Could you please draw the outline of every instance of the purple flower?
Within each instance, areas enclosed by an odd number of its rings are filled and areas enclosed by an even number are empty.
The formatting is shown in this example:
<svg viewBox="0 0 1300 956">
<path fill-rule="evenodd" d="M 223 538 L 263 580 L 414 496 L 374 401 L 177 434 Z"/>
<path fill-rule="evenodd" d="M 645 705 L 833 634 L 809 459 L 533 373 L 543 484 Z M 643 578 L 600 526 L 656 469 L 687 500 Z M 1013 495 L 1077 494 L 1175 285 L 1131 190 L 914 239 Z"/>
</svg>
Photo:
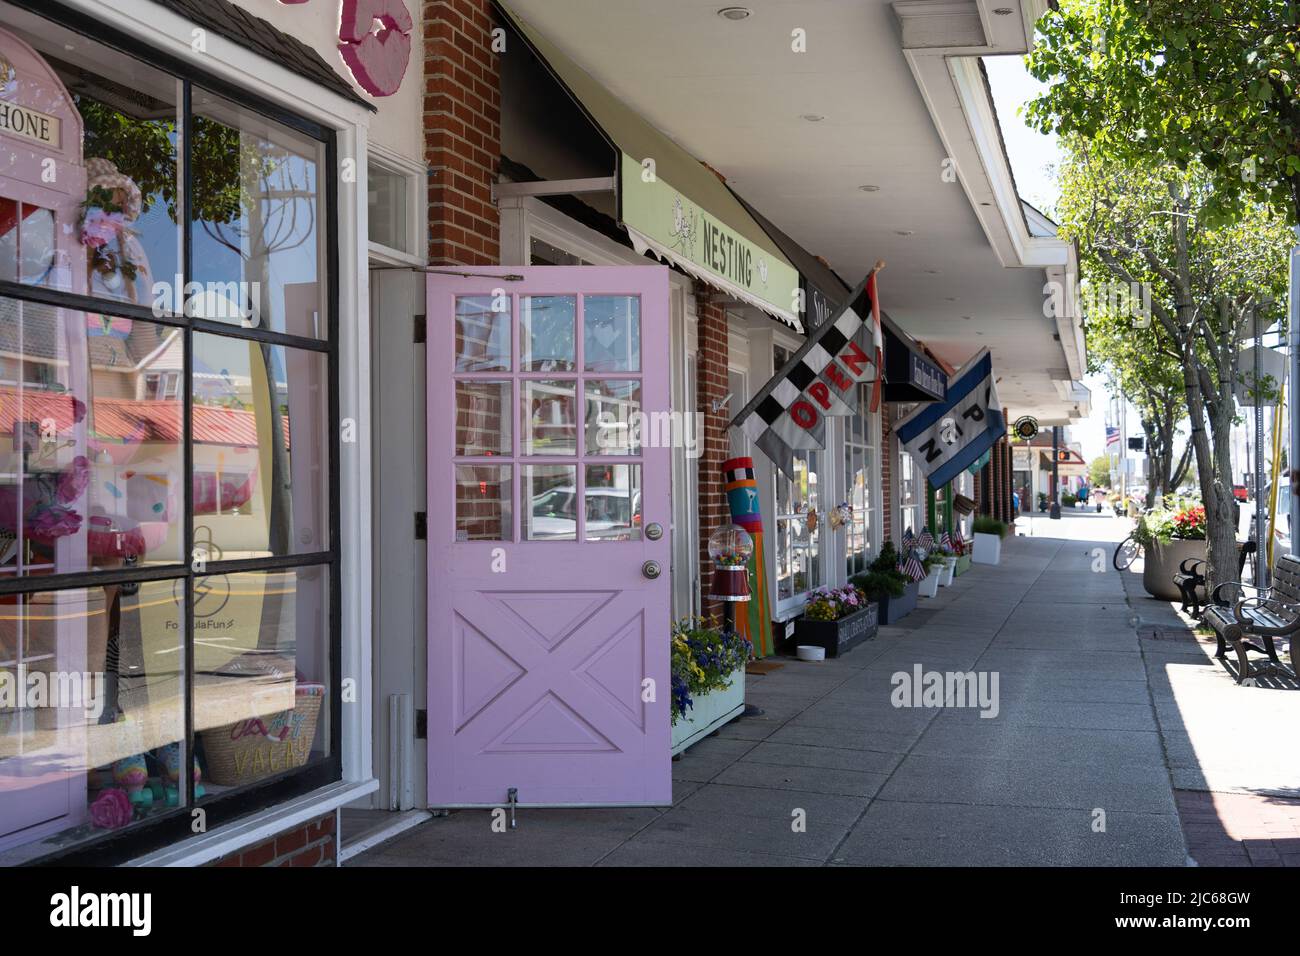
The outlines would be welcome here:
<svg viewBox="0 0 1300 956">
<path fill-rule="evenodd" d="M 86 456 L 76 456 L 72 461 L 70 467 L 60 475 L 57 492 L 57 497 L 60 502 L 66 504 L 73 502 L 84 494 L 90 482 L 90 464 Z"/>
<path fill-rule="evenodd" d="M 81 528 L 82 516 L 73 509 L 60 505 L 52 505 L 45 507 L 38 507 L 27 517 L 26 530 L 29 537 L 39 541 L 48 541 L 76 533 Z"/>
</svg>

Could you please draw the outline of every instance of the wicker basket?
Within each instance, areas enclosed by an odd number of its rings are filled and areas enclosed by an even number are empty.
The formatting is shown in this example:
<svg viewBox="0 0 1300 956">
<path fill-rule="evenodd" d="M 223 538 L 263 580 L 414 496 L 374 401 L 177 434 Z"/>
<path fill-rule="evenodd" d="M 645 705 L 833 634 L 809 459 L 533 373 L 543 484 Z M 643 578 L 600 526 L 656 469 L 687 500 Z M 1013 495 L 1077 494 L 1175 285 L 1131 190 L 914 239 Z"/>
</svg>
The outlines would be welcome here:
<svg viewBox="0 0 1300 956">
<path fill-rule="evenodd" d="M 305 764 L 309 757 L 325 692 L 323 684 L 299 683 L 295 689 L 295 707 L 263 718 L 249 718 L 201 732 L 207 763 L 205 778 L 217 785 L 243 785 Z"/>
</svg>

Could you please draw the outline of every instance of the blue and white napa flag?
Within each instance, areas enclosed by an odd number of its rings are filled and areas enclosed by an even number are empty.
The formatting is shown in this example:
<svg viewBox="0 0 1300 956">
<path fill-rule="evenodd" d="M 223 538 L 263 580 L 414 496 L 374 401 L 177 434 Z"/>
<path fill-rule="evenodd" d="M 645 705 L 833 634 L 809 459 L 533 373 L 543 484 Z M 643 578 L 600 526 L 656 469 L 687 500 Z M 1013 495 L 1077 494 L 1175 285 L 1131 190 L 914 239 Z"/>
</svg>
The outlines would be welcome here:
<svg viewBox="0 0 1300 956">
<path fill-rule="evenodd" d="M 986 453 L 998 439 L 1006 434 L 1005 422 L 996 392 L 991 357 L 987 349 L 983 349 L 950 378 L 945 401 L 920 405 L 894 427 L 894 433 L 934 488 L 942 488 Z"/>
</svg>

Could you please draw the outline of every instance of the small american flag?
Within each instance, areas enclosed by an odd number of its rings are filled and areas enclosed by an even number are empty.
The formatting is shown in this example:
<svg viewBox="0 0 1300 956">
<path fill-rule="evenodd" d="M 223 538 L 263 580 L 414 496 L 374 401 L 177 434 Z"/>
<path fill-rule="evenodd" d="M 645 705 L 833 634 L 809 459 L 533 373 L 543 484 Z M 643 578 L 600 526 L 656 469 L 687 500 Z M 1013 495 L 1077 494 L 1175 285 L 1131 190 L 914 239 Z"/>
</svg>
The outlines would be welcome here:
<svg viewBox="0 0 1300 956">
<path fill-rule="evenodd" d="M 916 546 L 921 550 L 927 554 L 934 546 L 934 539 L 928 527 L 924 527 L 916 542 Z"/>
<path fill-rule="evenodd" d="M 1112 426 L 1106 426 L 1106 443 L 1107 447 L 1114 445 L 1118 445 L 1120 441 L 1120 428 Z"/>
<path fill-rule="evenodd" d="M 906 556 L 901 563 L 898 570 L 913 581 L 923 581 L 927 576 L 926 567 L 918 557 L 916 551 L 909 549 Z"/>
<path fill-rule="evenodd" d="M 914 536 L 912 531 L 909 526 L 905 531 L 902 537 L 902 550 L 904 554 L 910 552 L 914 541 Z"/>
<path fill-rule="evenodd" d="M 965 544 L 959 528 L 955 528 L 952 534 L 951 540 L 954 551 L 959 555 L 964 553 Z"/>
<path fill-rule="evenodd" d="M 939 544 L 942 549 L 950 551 L 954 550 L 953 543 L 948 531 L 943 531 L 940 536 L 939 540 Z"/>
</svg>

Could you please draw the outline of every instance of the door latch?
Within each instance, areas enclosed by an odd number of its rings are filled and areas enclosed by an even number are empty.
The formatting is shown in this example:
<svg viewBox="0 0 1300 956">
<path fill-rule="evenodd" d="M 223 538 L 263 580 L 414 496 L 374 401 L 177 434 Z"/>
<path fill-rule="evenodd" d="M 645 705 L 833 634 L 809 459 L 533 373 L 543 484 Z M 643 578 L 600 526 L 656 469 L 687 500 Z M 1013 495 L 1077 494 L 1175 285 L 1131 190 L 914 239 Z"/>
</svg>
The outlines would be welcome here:
<svg viewBox="0 0 1300 956">
<path fill-rule="evenodd" d="M 518 801 L 518 789 L 511 786 L 508 790 L 507 801 L 510 811 L 510 821 L 509 826 L 511 830 L 516 829 L 517 824 L 515 812 Z"/>
</svg>

